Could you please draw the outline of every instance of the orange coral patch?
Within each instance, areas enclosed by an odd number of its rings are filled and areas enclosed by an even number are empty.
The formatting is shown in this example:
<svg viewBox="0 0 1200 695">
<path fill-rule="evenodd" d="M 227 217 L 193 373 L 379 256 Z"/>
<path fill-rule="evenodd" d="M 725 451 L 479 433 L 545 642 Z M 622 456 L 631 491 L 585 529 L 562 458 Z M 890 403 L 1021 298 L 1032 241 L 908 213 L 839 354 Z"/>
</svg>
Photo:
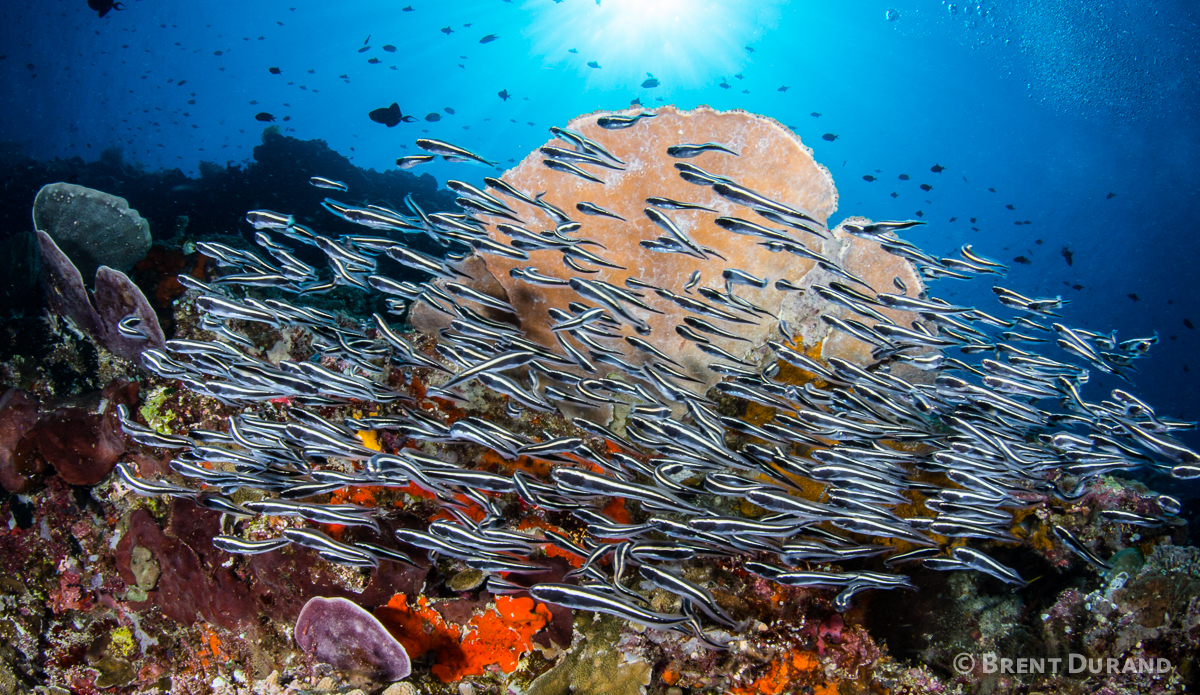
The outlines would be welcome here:
<svg viewBox="0 0 1200 695">
<path fill-rule="evenodd" d="M 628 524 L 632 523 L 630 515 L 626 507 L 624 498 L 613 498 L 603 507 L 603 513 L 610 518 L 617 524 Z"/>
<path fill-rule="evenodd" d="M 812 653 L 797 650 L 781 656 L 770 663 L 768 672 L 747 685 L 731 688 L 733 695 L 778 695 L 786 689 L 794 687 L 803 679 L 819 672 L 819 661 Z M 836 694 L 836 687 L 831 691 L 825 691 L 822 686 L 816 692 L 824 693 L 828 692 Z"/>
<path fill-rule="evenodd" d="M 473 617 L 464 630 L 456 625 L 446 623 L 438 612 L 429 606 L 425 596 L 419 597 L 415 605 L 409 603 L 405 594 L 394 595 L 388 604 L 375 609 L 375 615 L 404 647 L 411 659 L 416 659 L 430 652 L 436 653 L 436 661 L 431 670 L 442 682 L 451 682 L 469 676 L 482 674 L 487 667 L 496 666 L 508 673 L 515 670 L 521 656 L 532 648 L 532 637 L 551 620 L 548 608 L 528 598 L 498 597 L 494 608 Z"/>
</svg>

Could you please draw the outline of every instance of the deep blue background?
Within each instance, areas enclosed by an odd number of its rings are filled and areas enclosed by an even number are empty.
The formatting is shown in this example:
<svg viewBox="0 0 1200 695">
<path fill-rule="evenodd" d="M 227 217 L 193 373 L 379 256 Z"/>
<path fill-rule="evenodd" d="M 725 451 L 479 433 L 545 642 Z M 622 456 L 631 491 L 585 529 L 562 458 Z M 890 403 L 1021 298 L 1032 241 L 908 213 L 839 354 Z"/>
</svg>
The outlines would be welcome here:
<svg viewBox="0 0 1200 695">
<path fill-rule="evenodd" d="M 1119 329 L 1121 339 L 1159 332 L 1164 340 L 1141 365 L 1138 390 L 1163 413 L 1200 418 L 1200 335 L 1183 321 L 1200 321 L 1198 266 L 1200 42 L 1195 15 L 1185 2 L 1085 3 L 1054 0 L 957 4 L 933 2 L 775 3 L 757 1 L 551 0 L 253 2 L 128 0 L 125 9 L 100 19 L 80 0 L 4 3 L 0 14 L 0 140 L 17 141 L 34 157 L 97 157 L 102 149 L 119 144 L 129 161 L 195 173 L 201 160 L 223 163 L 245 161 L 262 133 L 254 114 L 269 111 L 289 135 L 322 139 L 363 167 L 386 169 L 424 133 L 457 143 L 507 164 L 545 141 L 548 127 L 593 110 L 623 108 L 633 100 L 744 109 L 769 115 L 792 127 L 834 175 L 842 197 L 838 214 L 900 219 L 922 213 L 930 224 L 907 237 L 939 254 L 965 243 L 1004 262 L 1023 255 L 1002 284 L 1028 295 L 1063 295 L 1072 300 L 1065 322 L 1095 330 Z M 990 284 L 942 281 L 932 291 L 943 298 L 992 308 Z M 395 101 L 421 121 L 389 129 L 368 120 L 367 112 Z M 419 171 L 480 182 L 487 168 L 439 163 Z M 649 72 L 661 81 L 655 89 L 639 87 Z M 1063 246 L 1074 252 L 1074 266 L 1066 265 Z"/>
</svg>

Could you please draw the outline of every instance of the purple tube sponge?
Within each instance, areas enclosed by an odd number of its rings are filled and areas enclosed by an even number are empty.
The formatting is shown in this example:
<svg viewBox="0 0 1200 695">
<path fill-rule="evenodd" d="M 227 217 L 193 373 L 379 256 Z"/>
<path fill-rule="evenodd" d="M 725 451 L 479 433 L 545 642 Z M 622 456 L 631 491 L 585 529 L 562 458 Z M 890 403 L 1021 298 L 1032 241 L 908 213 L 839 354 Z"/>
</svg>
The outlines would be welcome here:
<svg viewBox="0 0 1200 695">
<path fill-rule="evenodd" d="M 308 601 L 300 613 L 295 626 L 295 640 L 306 654 L 343 672 L 366 676 L 381 683 L 403 679 L 411 673 L 410 661 L 404 648 L 372 614 L 348 599 L 315 597 Z"/>
</svg>

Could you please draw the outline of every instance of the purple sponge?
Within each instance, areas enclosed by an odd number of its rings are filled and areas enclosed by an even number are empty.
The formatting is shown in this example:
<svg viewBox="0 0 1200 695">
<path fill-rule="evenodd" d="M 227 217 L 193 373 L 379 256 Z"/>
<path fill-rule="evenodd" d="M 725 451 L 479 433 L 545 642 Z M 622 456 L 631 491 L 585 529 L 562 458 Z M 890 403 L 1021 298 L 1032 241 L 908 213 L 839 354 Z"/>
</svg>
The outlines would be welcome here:
<svg viewBox="0 0 1200 695">
<path fill-rule="evenodd" d="M 381 683 L 403 679 L 411 673 L 410 661 L 404 648 L 373 615 L 348 599 L 315 597 L 305 604 L 295 624 L 295 640 L 302 650 L 320 662 L 330 664 L 340 671 L 366 676 Z"/>
</svg>

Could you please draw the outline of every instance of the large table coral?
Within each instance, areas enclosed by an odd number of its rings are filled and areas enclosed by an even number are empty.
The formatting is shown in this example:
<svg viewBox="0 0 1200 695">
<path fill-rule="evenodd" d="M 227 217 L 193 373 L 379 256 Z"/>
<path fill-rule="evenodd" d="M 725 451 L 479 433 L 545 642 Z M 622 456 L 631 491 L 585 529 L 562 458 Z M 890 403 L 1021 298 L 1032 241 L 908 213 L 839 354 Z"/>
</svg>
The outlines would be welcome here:
<svg viewBox="0 0 1200 695">
<path fill-rule="evenodd" d="M 813 285 L 842 279 L 820 267 L 816 260 L 770 249 L 755 239 L 714 223 L 718 218 L 743 220 L 768 227 L 776 223 L 749 211 L 747 207 L 683 176 L 690 166 L 717 173 L 766 198 L 796 208 L 811 217 L 815 232 L 797 233 L 796 238 L 818 255 L 831 259 L 881 291 L 893 291 L 893 278 L 899 278 L 915 297 L 924 286 L 911 264 L 874 244 L 825 227 L 839 200 L 832 177 L 794 133 L 773 119 L 741 111 L 720 112 L 704 106 L 687 112 L 667 105 L 625 130 L 600 127 L 600 118 L 637 112 L 585 114 L 565 126 L 603 147 L 624 164 L 593 171 L 602 183 L 545 166 L 543 149 L 570 147 L 570 139 L 553 138 L 503 175 L 503 181 L 521 191 L 546 193 L 540 198 L 583 224 L 572 236 L 599 243 L 586 249 L 620 268 L 574 260 L 594 271 L 585 277 L 639 292 L 655 313 L 641 312 L 651 343 L 682 364 L 689 375 L 710 386 L 720 377 L 706 368 L 713 359 L 675 331 L 695 314 L 631 280 L 678 292 L 699 272 L 699 286 L 723 290 L 725 269 L 737 269 L 768 282 L 765 288 L 735 286 L 739 295 L 800 329 L 807 344 L 822 345 L 833 329 L 819 320 L 821 312 L 844 316 L 847 310 L 811 295 Z M 574 288 L 533 285 L 509 273 L 532 266 L 543 275 L 566 281 L 584 275 L 565 263 L 562 252 L 545 249 L 530 251 L 526 260 L 482 253 L 489 277 L 475 279 L 476 285 L 486 293 L 497 281 L 527 337 L 557 351 L 550 308 L 564 310 L 580 296 Z M 725 350 L 743 356 L 776 336 L 773 321 L 720 324 L 738 337 L 703 336 Z M 642 244 L 667 234 L 654 220 L 665 217 L 708 253 L 668 253 L 651 250 Z M 545 208 L 515 198 L 504 198 L 529 231 L 554 228 L 560 220 Z M 873 361 L 863 343 L 835 335 L 826 356 L 842 356 L 864 365 Z M 693 157 L 672 157 L 667 150 L 682 143 L 718 143 L 734 153 L 712 148 Z M 511 244 L 513 220 L 495 217 L 486 226 L 493 240 Z M 695 204 L 705 209 L 670 210 L 657 208 L 647 200 L 656 198 Z M 619 343 L 624 359 L 637 367 L 651 358 L 647 353 Z M 416 306 L 414 324 L 427 326 L 440 321 L 426 307 Z M 903 323 L 918 317 L 886 309 L 882 312 Z M 785 293 L 772 285 L 782 279 L 799 289 Z M 593 206 L 620 217 L 595 214 Z"/>
</svg>

